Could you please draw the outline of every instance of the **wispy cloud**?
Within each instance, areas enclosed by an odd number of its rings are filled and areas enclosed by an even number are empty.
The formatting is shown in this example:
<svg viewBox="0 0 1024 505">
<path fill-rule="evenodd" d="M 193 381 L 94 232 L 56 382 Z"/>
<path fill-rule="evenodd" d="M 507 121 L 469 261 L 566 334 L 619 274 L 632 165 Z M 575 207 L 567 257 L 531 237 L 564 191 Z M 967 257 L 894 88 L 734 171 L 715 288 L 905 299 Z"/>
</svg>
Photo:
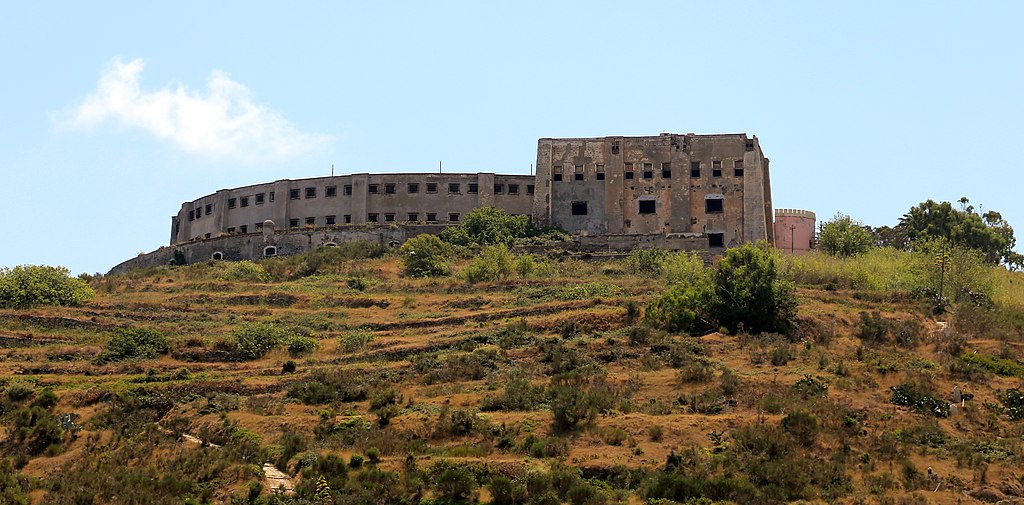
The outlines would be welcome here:
<svg viewBox="0 0 1024 505">
<path fill-rule="evenodd" d="M 78 129 L 91 129 L 107 122 L 144 130 L 159 138 L 169 140 L 185 151 L 209 157 L 249 160 L 292 157 L 317 149 L 330 140 L 328 136 L 301 132 L 281 115 L 253 101 L 251 91 L 244 85 L 231 79 L 228 74 L 218 70 L 211 72 L 205 93 L 188 89 L 180 84 L 153 91 L 140 89 L 140 76 L 145 65 L 141 58 L 125 63 L 117 57 L 101 75 L 96 89 L 74 110 L 65 125 Z"/>
</svg>

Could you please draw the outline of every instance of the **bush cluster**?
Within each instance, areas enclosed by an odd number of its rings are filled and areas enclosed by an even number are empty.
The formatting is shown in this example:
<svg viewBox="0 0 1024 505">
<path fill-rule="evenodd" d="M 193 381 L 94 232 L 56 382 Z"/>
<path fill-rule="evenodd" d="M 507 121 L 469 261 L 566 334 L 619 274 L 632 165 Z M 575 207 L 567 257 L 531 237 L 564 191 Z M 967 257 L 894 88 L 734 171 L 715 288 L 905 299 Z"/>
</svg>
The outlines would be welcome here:
<svg viewBox="0 0 1024 505">
<path fill-rule="evenodd" d="M 169 346 L 168 339 L 161 333 L 153 330 L 137 328 L 139 329 L 120 329 L 109 341 L 106 349 L 99 357 L 99 362 L 116 361 L 135 358 L 142 359 L 151 359 L 160 354 L 165 354 L 169 352 Z"/>
<path fill-rule="evenodd" d="M 80 279 L 70 277 L 68 269 L 63 267 L 28 265 L 22 265 L 11 268 L 0 268 L 0 308 L 22 309 L 42 305 L 77 306 L 87 302 L 95 295 L 95 291 Z"/>
<path fill-rule="evenodd" d="M 711 270 L 686 263 L 685 277 L 672 284 L 666 292 L 647 307 L 646 316 L 652 323 L 668 330 L 699 334 L 723 327 L 732 332 L 742 329 L 753 332 L 772 332 L 787 333 L 791 330 L 796 311 L 796 303 L 792 285 L 778 277 L 774 254 L 765 242 L 754 245 L 749 244 L 728 250 L 716 268 Z"/>
<path fill-rule="evenodd" d="M 401 247 L 399 251 L 402 258 L 404 270 L 407 275 L 414 277 L 427 277 L 448 275 L 451 271 L 450 260 L 453 252 L 450 245 L 434 235 L 422 234 L 407 240 Z"/>
</svg>

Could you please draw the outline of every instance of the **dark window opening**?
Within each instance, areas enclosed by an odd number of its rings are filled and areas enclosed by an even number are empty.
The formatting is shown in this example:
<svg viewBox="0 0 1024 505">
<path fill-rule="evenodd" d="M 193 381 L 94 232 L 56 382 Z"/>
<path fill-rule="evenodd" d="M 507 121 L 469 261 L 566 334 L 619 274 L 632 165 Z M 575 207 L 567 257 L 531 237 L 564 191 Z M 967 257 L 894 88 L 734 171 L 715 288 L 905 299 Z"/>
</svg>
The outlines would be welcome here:
<svg viewBox="0 0 1024 505">
<path fill-rule="evenodd" d="M 709 247 L 724 247 L 724 233 L 708 233 L 708 243 Z"/>
<path fill-rule="evenodd" d="M 477 183 L 468 183 L 468 193 L 471 194 L 477 194 L 479 191 L 479 184 Z"/>
<path fill-rule="evenodd" d="M 599 181 L 601 181 L 605 180 L 605 173 L 603 172 L 597 172 L 596 175 L 595 179 Z"/>
<path fill-rule="evenodd" d="M 640 200 L 639 203 L 639 214 L 652 214 L 656 213 L 656 204 L 655 200 Z"/>
<path fill-rule="evenodd" d="M 582 173 L 578 173 L 574 174 L 574 179 L 577 181 L 583 181 L 584 179 L 584 174 Z"/>
<path fill-rule="evenodd" d="M 269 192 L 269 200 L 270 202 L 274 202 L 275 200 L 275 193 L 276 192 L 273 191 Z"/>
<path fill-rule="evenodd" d="M 211 259 L 217 261 L 223 260 L 223 253 L 219 251 L 216 252 L 215 252 L 211 255 Z"/>
<path fill-rule="evenodd" d="M 325 216 L 325 224 L 329 226 L 335 225 L 336 223 L 336 216 L 332 215 L 327 215 L 329 216 Z"/>
<path fill-rule="evenodd" d="M 292 200 L 296 200 L 300 198 L 300 190 L 298 189 L 291 189 L 289 192 L 289 198 Z"/>
<path fill-rule="evenodd" d="M 553 174 L 553 180 L 556 181 L 562 181 L 562 174 L 560 173 L 555 173 L 557 174 Z"/>
<path fill-rule="evenodd" d="M 264 204 L 264 202 L 265 198 L 264 193 L 259 193 L 255 195 L 255 203 L 256 205 L 260 205 Z"/>
<path fill-rule="evenodd" d="M 344 195 L 352 195 L 353 193 L 353 189 L 352 185 L 345 185 L 343 189 Z"/>
<path fill-rule="evenodd" d="M 305 220 L 305 224 L 308 226 L 315 226 L 315 217 L 306 217 Z"/>
<path fill-rule="evenodd" d="M 368 216 L 367 221 L 372 223 L 376 223 L 379 219 L 379 215 L 376 213 L 369 213 Z"/>
<path fill-rule="evenodd" d="M 379 185 L 377 184 L 369 184 L 368 187 L 368 193 L 372 194 L 376 194 L 379 193 Z"/>
<path fill-rule="evenodd" d="M 415 222 L 419 221 L 419 214 L 417 213 L 408 213 L 408 217 L 407 221 L 411 222 Z"/>
<path fill-rule="evenodd" d="M 230 209 L 234 209 L 236 206 L 236 200 L 235 198 L 232 198 L 228 199 L 228 208 Z"/>
<path fill-rule="evenodd" d="M 662 178 L 665 179 L 670 179 L 671 177 L 671 163 L 662 163 Z"/>
<path fill-rule="evenodd" d="M 744 169 L 742 168 L 738 168 L 734 169 L 734 176 L 739 177 L 743 177 L 744 175 Z"/>
<path fill-rule="evenodd" d="M 211 233 L 206 233 L 204 236 L 204 238 L 208 239 L 211 238 Z"/>
<path fill-rule="evenodd" d="M 396 184 L 392 183 L 386 183 L 384 186 L 385 194 L 395 194 L 396 192 Z"/>
<path fill-rule="evenodd" d="M 705 209 L 706 213 L 722 213 L 724 210 L 724 200 L 721 198 L 706 198 L 705 201 Z"/>
<path fill-rule="evenodd" d="M 299 221 L 297 218 L 293 218 L 289 220 L 289 228 L 297 228 L 299 225 Z"/>
<path fill-rule="evenodd" d="M 313 187 L 308 187 L 310 188 L 305 188 L 305 198 L 307 199 L 316 198 L 317 190 L 317 188 Z"/>
<path fill-rule="evenodd" d="M 429 222 L 437 222 L 437 214 L 435 213 L 426 213 L 426 221 Z"/>
<path fill-rule="evenodd" d="M 211 215 L 213 206 L 212 204 L 207 204 L 205 207 L 205 215 Z"/>
<path fill-rule="evenodd" d="M 449 213 L 448 216 L 448 220 L 451 222 L 459 222 L 460 218 L 460 214 L 458 213 Z"/>
<path fill-rule="evenodd" d="M 343 222 L 346 224 L 351 224 L 352 222 L 352 216 L 350 215 L 344 215 L 343 218 Z"/>
<path fill-rule="evenodd" d="M 255 223 L 254 225 L 254 229 L 258 231 L 261 231 L 263 228 L 263 223 Z"/>
<path fill-rule="evenodd" d="M 449 183 L 448 188 L 448 192 L 451 194 L 456 194 L 460 193 L 461 189 L 461 184 L 459 183 Z"/>
<path fill-rule="evenodd" d="M 272 257 L 277 255 L 277 248 L 274 246 L 269 246 L 264 248 L 264 256 L 267 257 Z"/>
<path fill-rule="evenodd" d="M 624 179 L 625 179 L 629 180 L 634 179 L 634 173 L 630 171 L 628 172 L 624 172 Z"/>
<path fill-rule="evenodd" d="M 327 186 L 325 189 L 325 197 L 336 197 L 337 193 L 337 186 Z"/>
<path fill-rule="evenodd" d="M 722 175 L 722 170 L 720 169 L 714 169 L 713 167 L 712 172 L 712 177 L 721 177 Z"/>
<path fill-rule="evenodd" d="M 518 195 L 519 193 L 519 185 L 517 184 L 509 184 L 508 187 L 508 194 L 513 195 Z"/>
<path fill-rule="evenodd" d="M 643 163 L 643 179 L 653 179 L 653 163 Z"/>
<path fill-rule="evenodd" d="M 533 195 L 535 192 L 535 185 L 534 185 L 530 184 L 532 185 L 527 185 L 527 194 L 529 195 Z"/>
<path fill-rule="evenodd" d="M 562 165 L 554 165 L 553 168 L 553 173 L 552 177 L 554 181 L 562 181 Z"/>
<path fill-rule="evenodd" d="M 437 183 L 427 183 L 426 186 L 426 192 L 429 193 L 436 193 L 437 191 Z"/>
<path fill-rule="evenodd" d="M 495 184 L 494 185 L 494 194 L 499 194 L 503 193 L 504 189 L 504 188 L 503 184 L 497 183 Z"/>
<path fill-rule="evenodd" d="M 247 197 L 241 197 L 240 200 L 240 207 L 248 207 L 249 205 L 249 198 Z"/>
<path fill-rule="evenodd" d="M 418 193 L 419 191 L 419 184 L 417 183 L 409 183 L 407 187 L 407 192 L 411 194 Z"/>
<path fill-rule="evenodd" d="M 189 221 L 193 221 L 195 217 L 195 212 L 192 210 L 190 210 L 188 215 L 188 219 Z"/>
<path fill-rule="evenodd" d="M 620 153 L 620 146 L 618 142 L 613 142 L 611 148 L 611 154 L 616 155 Z"/>
<path fill-rule="evenodd" d="M 579 181 L 584 181 L 584 165 L 580 164 L 574 165 L 574 180 Z"/>
<path fill-rule="evenodd" d="M 240 231 L 240 233 L 244 234 L 248 232 L 248 225 L 240 225 L 239 229 Z"/>
<path fill-rule="evenodd" d="M 395 220 L 396 215 L 393 213 L 385 213 L 384 216 L 384 221 L 387 222 L 394 222 Z"/>
<path fill-rule="evenodd" d="M 754 144 L 752 140 L 747 140 L 745 143 L 745 150 L 748 151 L 753 151 L 754 149 Z"/>
<path fill-rule="evenodd" d="M 604 165 L 602 164 L 597 164 L 595 168 L 596 168 L 596 170 L 595 179 L 600 181 L 601 180 L 605 180 L 605 174 Z"/>
<path fill-rule="evenodd" d="M 227 233 L 231 234 L 235 234 L 234 233 L 236 229 L 235 227 L 228 227 L 227 229 Z"/>
<path fill-rule="evenodd" d="M 571 215 L 588 215 L 588 202 L 584 201 L 576 201 L 571 203 Z"/>
<path fill-rule="evenodd" d="M 701 162 L 691 162 L 691 166 L 690 175 L 692 178 L 696 178 L 700 177 L 701 167 Z"/>
</svg>

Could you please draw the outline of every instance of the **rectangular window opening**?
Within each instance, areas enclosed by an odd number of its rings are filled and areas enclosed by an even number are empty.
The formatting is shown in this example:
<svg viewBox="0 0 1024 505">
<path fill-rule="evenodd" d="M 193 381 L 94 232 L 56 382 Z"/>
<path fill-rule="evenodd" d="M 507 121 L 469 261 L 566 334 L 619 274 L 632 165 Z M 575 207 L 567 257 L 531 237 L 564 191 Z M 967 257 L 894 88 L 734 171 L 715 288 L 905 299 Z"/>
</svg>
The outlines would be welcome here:
<svg viewBox="0 0 1024 505">
<path fill-rule="evenodd" d="M 289 228 L 297 228 L 299 225 L 299 221 L 297 218 L 293 218 L 289 220 Z"/>
<path fill-rule="evenodd" d="M 228 208 L 230 209 L 234 209 L 236 206 L 236 200 L 235 198 L 232 198 L 228 199 Z"/>
<path fill-rule="evenodd" d="M 351 224 L 352 222 L 352 216 L 350 215 L 344 215 L 343 218 L 343 222 L 346 224 Z"/>
<path fill-rule="evenodd" d="M 412 222 L 418 222 L 419 220 L 419 214 L 414 212 L 410 213 L 409 212 L 407 217 L 408 217 L 407 221 Z"/>
<path fill-rule="evenodd" d="M 316 198 L 317 190 L 318 189 L 314 187 L 310 187 L 305 189 L 305 198 L 307 199 Z"/>
<path fill-rule="evenodd" d="M 448 193 L 451 194 L 457 194 L 461 192 L 461 184 L 459 183 L 449 183 L 448 188 Z"/>
<path fill-rule="evenodd" d="M 535 192 L 535 185 L 529 184 L 531 185 L 527 185 L 527 194 L 529 195 L 533 195 Z"/>
<path fill-rule="evenodd" d="M 392 183 L 386 183 L 384 186 L 385 194 L 395 194 L 396 192 L 396 184 Z"/>
<path fill-rule="evenodd" d="M 368 193 L 372 194 L 376 194 L 379 193 L 379 184 L 369 184 L 368 187 Z"/>
<path fill-rule="evenodd" d="M 643 163 L 643 179 L 653 179 L 653 163 Z"/>
<path fill-rule="evenodd" d="M 690 174 L 691 178 L 699 178 L 701 170 L 701 164 L 698 160 L 697 162 L 691 162 L 691 167 Z"/>
<path fill-rule="evenodd" d="M 426 221 L 429 222 L 436 222 L 438 221 L 436 213 L 426 213 Z"/>
<path fill-rule="evenodd" d="M 394 222 L 396 217 L 396 213 L 385 213 L 384 216 L 384 221 L 387 222 Z"/>
<path fill-rule="evenodd" d="M 709 247 L 724 247 L 724 233 L 708 233 L 708 243 Z"/>
<path fill-rule="evenodd" d="M 375 223 L 379 221 L 379 214 L 377 213 L 369 213 L 367 219 L 368 222 Z"/>
<path fill-rule="evenodd" d="M 459 222 L 460 218 L 460 214 L 458 213 L 449 213 L 448 216 L 448 220 L 451 222 Z"/>
<path fill-rule="evenodd" d="M 662 163 L 661 172 L 662 170 L 662 178 L 665 179 L 671 179 L 671 163 Z"/>
<path fill-rule="evenodd" d="M 504 185 L 499 183 L 495 183 L 494 186 L 494 194 L 502 194 L 504 190 Z"/>
<path fill-rule="evenodd" d="M 272 191 L 270 192 L 269 193 L 269 200 L 272 204 L 275 200 L 275 193 L 276 192 Z"/>
<path fill-rule="evenodd" d="M 724 200 L 721 198 L 705 198 L 705 209 L 706 213 L 720 213 L 724 212 Z"/>
<path fill-rule="evenodd" d="M 247 197 L 241 197 L 240 200 L 240 207 L 248 207 L 249 205 L 249 198 Z"/>
<path fill-rule="evenodd" d="M 437 183 L 427 183 L 426 186 L 426 192 L 429 193 L 436 193 L 437 191 Z"/>
<path fill-rule="evenodd" d="M 407 193 L 414 194 L 419 192 L 419 184 L 417 183 L 408 183 L 407 189 Z"/>
<path fill-rule="evenodd" d="M 656 200 L 640 200 L 638 210 L 639 214 L 652 214 L 656 213 Z"/>
<path fill-rule="evenodd" d="M 264 204 L 265 200 L 265 196 L 264 193 L 257 193 L 255 196 L 255 203 L 256 205 L 260 205 Z"/>
<path fill-rule="evenodd" d="M 305 220 L 305 224 L 308 226 L 315 226 L 316 221 L 314 217 L 306 217 Z"/>
<path fill-rule="evenodd" d="M 353 189 L 352 185 L 345 185 L 343 189 L 344 195 L 352 195 L 353 193 Z"/>
<path fill-rule="evenodd" d="M 477 183 L 468 183 L 468 193 L 471 194 L 478 194 L 479 192 L 479 184 Z"/>
<path fill-rule="evenodd" d="M 239 229 L 240 231 L 240 233 L 244 234 L 248 232 L 248 225 L 240 225 Z"/>
<path fill-rule="evenodd" d="M 588 215 L 588 201 L 574 201 L 571 205 L 571 215 Z"/>
<path fill-rule="evenodd" d="M 518 195 L 519 193 L 519 185 L 517 184 L 509 184 L 508 187 L 508 194 L 511 195 Z"/>
<path fill-rule="evenodd" d="M 293 189 L 289 190 L 289 198 L 292 200 L 298 200 L 300 197 L 300 190 L 298 189 Z"/>
<path fill-rule="evenodd" d="M 325 189 L 325 197 L 336 197 L 337 195 L 337 186 L 327 186 Z"/>
<path fill-rule="evenodd" d="M 325 224 L 329 226 L 332 226 L 336 224 L 336 216 L 334 215 L 327 215 L 329 216 L 325 216 Z"/>
</svg>

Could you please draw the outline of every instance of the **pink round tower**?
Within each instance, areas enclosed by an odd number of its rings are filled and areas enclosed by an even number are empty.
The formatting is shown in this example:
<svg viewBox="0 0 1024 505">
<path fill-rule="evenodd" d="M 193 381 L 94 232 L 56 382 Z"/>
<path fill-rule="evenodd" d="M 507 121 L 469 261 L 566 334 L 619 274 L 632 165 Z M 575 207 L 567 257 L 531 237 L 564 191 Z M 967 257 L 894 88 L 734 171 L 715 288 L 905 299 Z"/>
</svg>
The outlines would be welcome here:
<svg viewBox="0 0 1024 505">
<path fill-rule="evenodd" d="M 776 209 L 774 227 L 775 245 L 778 249 L 796 254 L 804 254 L 815 246 L 816 217 L 814 213 L 806 210 L 790 209 Z"/>
</svg>

